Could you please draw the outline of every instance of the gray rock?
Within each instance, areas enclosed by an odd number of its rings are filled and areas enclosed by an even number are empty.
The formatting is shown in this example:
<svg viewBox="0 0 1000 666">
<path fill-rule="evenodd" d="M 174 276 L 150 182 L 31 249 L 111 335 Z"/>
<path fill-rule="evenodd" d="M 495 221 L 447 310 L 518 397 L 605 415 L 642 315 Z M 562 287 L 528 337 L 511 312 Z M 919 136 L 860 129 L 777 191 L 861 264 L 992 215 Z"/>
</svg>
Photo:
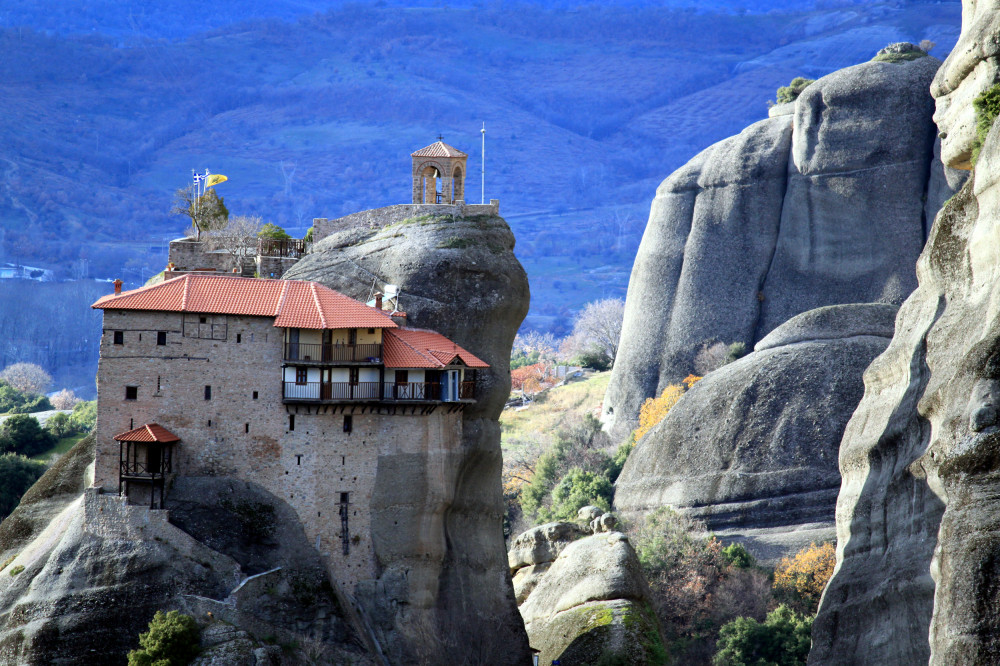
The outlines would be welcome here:
<svg viewBox="0 0 1000 666">
<path fill-rule="evenodd" d="M 896 54 L 919 53 L 924 53 L 918 46 L 909 42 L 897 42 L 888 45 L 877 52 L 877 56 Z"/>
<path fill-rule="evenodd" d="M 612 514 L 603 514 L 593 520 L 590 524 L 591 531 L 595 534 L 606 532 L 612 532 L 618 523 L 618 519 Z"/>
<path fill-rule="evenodd" d="M 754 352 L 709 374 L 692 386 L 666 417 L 635 445 L 616 484 L 615 509 L 627 515 L 646 512 L 668 505 L 684 514 L 705 521 L 710 529 L 727 540 L 744 541 L 760 560 L 773 560 L 814 541 L 833 540 L 836 496 L 840 485 L 838 450 L 844 428 L 863 394 L 863 370 L 888 344 L 895 307 L 882 304 L 858 304 L 826 307 L 799 315 L 769 334 Z"/>
<path fill-rule="evenodd" d="M 846 429 L 839 454 L 843 480 L 837 511 L 838 565 L 824 595 L 814 627 L 810 664 L 995 664 L 1000 654 L 1000 619 L 995 582 L 1000 575 L 1000 509 L 998 476 L 1000 437 L 996 414 L 1000 392 L 1000 289 L 1000 252 L 996 222 L 1000 209 L 1000 135 L 993 126 L 971 179 L 940 213 L 917 266 L 920 285 L 901 307 L 892 344 L 865 373 L 866 393 Z M 968 9 L 959 51 L 966 53 L 985 39 L 995 46 L 1000 26 L 994 26 L 995 6 L 985 3 Z M 963 96 L 963 82 L 944 106 Z M 992 35 L 976 32 L 989 27 Z"/>
<path fill-rule="evenodd" d="M 814 308 L 840 303 L 881 302 L 898 305 L 916 285 L 913 266 L 926 238 L 927 216 L 961 178 L 934 163 L 933 101 L 926 91 L 939 62 L 931 57 L 899 63 L 869 62 L 830 74 L 807 87 L 794 104 L 794 114 L 771 117 L 703 151 L 659 186 L 632 273 L 618 355 L 604 403 L 603 419 L 614 437 L 623 438 L 635 427 L 641 402 L 692 371 L 694 354 L 704 344 L 715 341 L 744 343 L 748 349 L 792 316 Z"/>
<path fill-rule="evenodd" d="M 658 623 L 650 608 L 648 587 L 635 552 L 624 535 L 618 531 L 584 537 L 567 546 L 541 577 L 520 607 L 531 645 L 541 651 L 540 660 L 544 664 L 556 658 L 568 663 L 593 663 L 603 656 L 623 659 L 630 664 L 653 664 L 653 654 L 662 644 Z"/>
<path fill-rule="evenodd" d="M 520 534 L 512 541 L 508 556 L 508 564 L 512 573 L 523 567 L 554 561 L 562 551 L 571 543 L 587 534 L 586 530 L 574 523 L 564 522 L 553 522 L 534 527 Z"/>
<path fill-rule="evenodd" d="M 376 275 L 379 289 L 387 282 L 401 287 L 400 308 L 406 312 L 409 325 L 440 331 L 490 364 L 489 371 L 479 371 L 477 402 L 463 411 L 463 445 L 415 455 L 379 456 L 372 502 L 371 538 L 382 574 L 355 591 L 368 616 L 380 619 L 375 629 L 394 661 L 406 661 L 421 653 L 428 662 L 445 662 L 449 651 L 474 644 L 481 646 L 485 661 L 496 664 L 525 663 L 531 659 L 509 576 L 501 528 L 502 500 L 499 484 L 501 463 L 499 415 L 510 392 L 509 357 L 513 338 L 529 307 L 528 279 L 513 253 L 514 236 L 500 217 L 480 216 L 465 218 L 429 215 L 381 228 L 345 230 L 324 238 L 283 277 L 315 280 L 355 298 L 368 299 Z M 419 626 L 435 628 L 417 636 L 412 633 Z"/>
<path fill-rule="evenodd" d="M 590 505 L 581 508 L 578 512 L 578 519 L 583 522 L 588 524 L 598 517 L 604 514 L 604 510 L 599 507 Z"/>
<path fill-rule="evenodd" d="M 524 602 L 541 580 L 551 566 L 552 562 L 544 562 L 534 565 L 530 565 L 519 568 L 513 576 L 513 583 L 516 601 L 519 605 Z"/>
<path fill-rule="evenodd" d="M 1000 56 L 1000 42 L 996 38 L 1000 31 L 1000 16 L 996 2 L 990 1 L 963 0 L 963 25 L 959 40 L 937 73 L 931 87 L 931 92 L 936 100 L 935 121 L 939 129 L 942 143 L 941 157 L 943 162 L 950 167 L 966 170 L 971 168 L 972 146 L 976 136 L 976 119 L 973 100 L 999 80 L 998 56 Z"/>
</svg>

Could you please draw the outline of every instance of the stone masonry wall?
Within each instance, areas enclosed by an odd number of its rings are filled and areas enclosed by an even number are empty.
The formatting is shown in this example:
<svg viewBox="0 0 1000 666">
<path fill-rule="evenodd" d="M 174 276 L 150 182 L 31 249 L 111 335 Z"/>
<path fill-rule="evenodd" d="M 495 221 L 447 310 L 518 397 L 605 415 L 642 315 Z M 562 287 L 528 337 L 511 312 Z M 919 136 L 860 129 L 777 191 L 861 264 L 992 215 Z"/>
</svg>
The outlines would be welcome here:
<svg viewBox="0 0 1000 666">
<path fill-rule="evenodd" d="M 363 211 L 332 220 L 325 218 L 313 218 L 313 240 L 317 242 L 335 232 L 353 228 L 378 229 L 411 218 L 423 215 L 452 215 L 462 218 L 479 215 L 499 216 L 499 200 L 491 199 L 489 204 L 401 204 Z"/>
<path fill-rule="evenodd" d="M 181 238 L 169 242 L 168 262 L 172 262 L 180 270 L 210 269 L 229 272 L 233 267 L 233 257 L 225 252 L 206 252 L 203 243 L 190 238 Z"/>
<path fill-rule="evenodd" d="M 309 537 L 327 560 L 331 574 L 345 592 L 353 593 L 357 582 L 377 576 L 379 556 L 371 540 L 371 498 L 380 454 L 419 453 L 432 449 L 458 447 L 461 440 L 461 413 L 451 413 L 442 405 L 429 415 L 413 414 L 361 413 L 361 406 L 282 404 L 282 329 L 274 327 L 271 318 L 213 315 L 202 324 L 199 315 L 106 310 L 101 345 L 95 479 L 107 492 L 117 493 L 119 444 L 113 436 L 149 422 L 158 423 L 182 439 L 174 446 L 173 467 L 174 475 L 229 476 L 255 481 L 295 508 Z M 341 493 L 348 493 L 348 554 L 344 555 L 340 513 Z M 137 400 L 125 400 L 126 386 L 137 386 Z M 124 345 L 113 345 L 113 331 L 123 330 Z M 157 345 L 157 331 L 167 332 L 167 345 Z M 351 415 L 351 432 L 344 432 L 346 415 Z M 400 530 L 415 530 L 419 539 L 419 526 L 403 525 Z M 205 386 L 211 386 L 211 399 L 205 399 Z M 171 506 L 168 489 L 165 507 Z"/>
</svg>

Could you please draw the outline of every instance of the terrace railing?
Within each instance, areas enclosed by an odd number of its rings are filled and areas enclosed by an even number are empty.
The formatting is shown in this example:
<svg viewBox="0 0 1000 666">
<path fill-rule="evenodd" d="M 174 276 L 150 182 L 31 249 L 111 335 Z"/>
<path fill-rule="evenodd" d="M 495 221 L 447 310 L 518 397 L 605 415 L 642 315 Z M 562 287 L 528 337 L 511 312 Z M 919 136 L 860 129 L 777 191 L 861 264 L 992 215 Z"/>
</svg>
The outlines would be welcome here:
<svg viewBox="0 0 1000 666">
<path fill-rule="evenodd" d="M 330 363 L 345 362 L 358 362 L 377 363 L 381 362 L 383 347 L 380 343 L 362 344 L 305 343 L 287 342 L 285 346 L 284 360 L 289 361 L 301 361 Z"/>
</svg>

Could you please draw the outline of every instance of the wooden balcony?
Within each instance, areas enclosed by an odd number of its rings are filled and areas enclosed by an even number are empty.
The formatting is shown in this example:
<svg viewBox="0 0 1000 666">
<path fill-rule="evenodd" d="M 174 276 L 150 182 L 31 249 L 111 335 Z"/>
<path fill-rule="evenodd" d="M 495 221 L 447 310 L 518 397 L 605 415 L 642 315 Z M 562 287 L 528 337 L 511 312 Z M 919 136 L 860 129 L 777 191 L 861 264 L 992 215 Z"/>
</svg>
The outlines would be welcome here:
<svg viewBox="0 0 1000 666">
<path fill-rule="evenodd" d="M 299 258 L 305 254 L 307 248 L 305 240 L 299 239 L 284 239 L 282 240 L 261 238 L 257 240 L 257 252 L 259 256 L 266 257 L 280 257 Z"/>
<path fill-rule="evenodd" d="M 444 402 L 473 401 L 475 382 L 469 381 L 460 383 L 457 400 L 449 400 L 442 393 L 442 384 L 434 382 L 410 382 L 404 383 L 382 382 L 311 382 L 299 383 L 293 382 L 283 382 L 283 400 L 287 403 L 330 403 L 353 402 Z"/>
<path fill-rule="evenodd" d="M 350 363 L 373 364 L 381 363 L 383 350 L 382 344 L 375 343 L 369 344 L 335 344 L 301 343 L 290 342 L 285 344 L 284 353 L 284 360 L 288 362 L 307 363 Z"/>
</svg>

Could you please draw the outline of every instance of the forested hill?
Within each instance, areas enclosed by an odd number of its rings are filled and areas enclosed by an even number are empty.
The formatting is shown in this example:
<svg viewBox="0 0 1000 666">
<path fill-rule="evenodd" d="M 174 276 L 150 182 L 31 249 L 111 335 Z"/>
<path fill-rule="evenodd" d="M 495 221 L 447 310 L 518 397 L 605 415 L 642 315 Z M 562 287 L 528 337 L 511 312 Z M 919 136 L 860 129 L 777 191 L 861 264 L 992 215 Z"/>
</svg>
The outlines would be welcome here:
<svg viewBox="0 0 1000 666">
<path fill-rule="evenodd" d="M 224 173 L 231 179 L 218 189 L 233 213 L 257 213 L 301 235 L 312 220 L 410 199 L 409 154 L 438 136 L 470 154 L 469 200 L 479 200 L 480 125 L 487 127 L 486 198 L 498 198 L 518 237 L 518 252 L 532 279 L 533 302 L 529 325 L 557 328 L 567 313 L 598 297 L 622 295 L 656 184 L 701 149 L 764 116 L 775 89 L 799 74 L 813 77 L 871 58 L 877 49 L 892 41 L 935 40 L 940 58 L 952 47 L 960 24 L 959 2 L 674 1 L 653 9 L 635 1 L 573 8 L 492 2 L 473 6 L 387 2 L 347 5 L 319 14 L 320 1 L 202 3 L 196 12 L 178 2 L 97 0 L 42 10 L 27 0 L 9 0 L 0 14 L 0 260 L 55 268 L 61 276 L 124 277 L 132 286 L 163 266 L 162 241 L 181 232 L 183 220 L 168 215 L 172 191 L 188 182 L 192 168 Z"/>
</svg>

